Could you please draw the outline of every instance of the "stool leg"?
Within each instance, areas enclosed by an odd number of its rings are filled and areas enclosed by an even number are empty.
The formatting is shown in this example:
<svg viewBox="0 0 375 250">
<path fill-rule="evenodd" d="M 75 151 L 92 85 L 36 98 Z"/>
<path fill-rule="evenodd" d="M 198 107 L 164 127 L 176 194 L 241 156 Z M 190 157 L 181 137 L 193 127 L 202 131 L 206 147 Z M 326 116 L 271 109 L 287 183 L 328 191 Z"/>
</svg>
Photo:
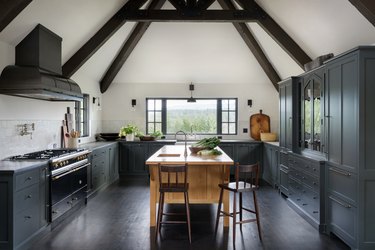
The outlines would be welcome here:
<svg viewBox="0 0 375 250">
<path fill-rule="evenodd" d="M 221 188 L 219 201 L 218 206 L 216 221 L 215 226 L 215 235 L 216 237 L 218 226 L 219 221 L 221 210 L 221 208 L 223 196 L 223 188 Z"/>
<path fill-rule="evenodd" d="M 237 196 L 236 192 L 233 192 L 233 248 L 235 249 L 236 232 L 236 196 Z"/>
<path fill-rule="evenodd" d="M 184 192 L 184 194 L 186 210 L 187 221 L 188 231 L 189 241 L 191 245 L 191 230 L 190 219 L 190 215 L 189 202 L 188 193 L 186 192 Z"/>
<path fill-rule="evenodd" d="M 262 238 L 261 229 L 259 215 L 259 210 L 256 196 L 256 192 L 254 191 L 253 191 L 254 207 L 255 207 L 256 217 L 257 224 L 259 236 L 259 237 L 262 242 Z"/>
<path fill-rule="evenodd" d="M 160 222 L 161 210 L 162 194 L 163 193 L 159 193 L 159 200 L 158 209 L 157 220 L 157 224 L 155 230 L 155 242 L 157 242 L 158 232 L 159 234 L 160 228 Z"/>
<path fill-rule="evenodd" d="M 240 217 L 240 221 L 244 220 L 243 219 L 243 212 L 242 197 L 242 193 L 243 192 L 239 193 L 239 203 Z M 242 233 L 242 223 L 240 223 L 240 229 Z"/>
<path fill-rule="evenodd" d="M 161 224 L 164 212 L 164 206 L 165 194 L 163 191 L 161 194 L 161 207 L 160 211 L 161 209 L 160 218 L 160 224 Z M 159 226 L 159 234 L 161 230 L 161 226 Z"/>
</svg>

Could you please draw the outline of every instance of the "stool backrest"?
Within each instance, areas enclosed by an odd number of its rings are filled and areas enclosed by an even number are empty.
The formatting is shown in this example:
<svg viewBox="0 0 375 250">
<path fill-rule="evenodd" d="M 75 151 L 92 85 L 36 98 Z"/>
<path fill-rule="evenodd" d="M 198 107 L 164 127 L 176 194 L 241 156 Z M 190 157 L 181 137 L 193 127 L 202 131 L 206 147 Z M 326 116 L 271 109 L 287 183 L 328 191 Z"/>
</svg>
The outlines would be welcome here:
<svg viewBox="0 0 375 250">
<path fill-rule="evenodd" d="M 240 182 L 245 184 L 248 183 L 257 188 L 259 187 L 259 176 L 260 170 L 259 163 L 254 164 L 250 165 L 241 165 L 237 162 L 235 165 L 235 171 L 236 189 L 241 188 L 239 185 Z"/>
<path fill-rule="evenodd" d="M 177 185 L 178 184 L 184 184 L 184 187 L 188 186 L 187 185 L 187 175 L 188 169 L 187 164 L 175 165 L 163 165 L 159 163 L 158 167 L 159 173 L 159 180 L 160 188 L 162 184 L 167 184 L 167 187 L 172 187 Z M 167 182 L 162 183 L 163 179 L 163 175 L 167 177 Z"/>
</svg>

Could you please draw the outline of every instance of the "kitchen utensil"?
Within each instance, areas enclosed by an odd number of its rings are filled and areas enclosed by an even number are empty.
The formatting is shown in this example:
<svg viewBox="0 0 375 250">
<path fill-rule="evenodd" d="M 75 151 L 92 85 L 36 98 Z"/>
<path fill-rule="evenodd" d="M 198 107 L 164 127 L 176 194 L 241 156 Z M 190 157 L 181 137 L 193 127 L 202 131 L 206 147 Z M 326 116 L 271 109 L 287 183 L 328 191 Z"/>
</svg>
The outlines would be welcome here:
<svg viewBox="0 0 375 250">
<path fill-rule="evenodd" d="M 270 132 L 270 118 L 269 116 L 262 113 L 262 110 L 260 110 L 258 114 L 254 114 L 250 116 L 250 136 L 255 140 L 260 140 L 260 134 L 261 132 L 268 133 Z"/>
<path fill-rule="evenodd" d="M 67 107 L 67 113 L 65 114 L 65 118 L 68 132 L 71 132 L 73 129 L 73 116 L 70 112 L 70 107 Z"/>
</svg>

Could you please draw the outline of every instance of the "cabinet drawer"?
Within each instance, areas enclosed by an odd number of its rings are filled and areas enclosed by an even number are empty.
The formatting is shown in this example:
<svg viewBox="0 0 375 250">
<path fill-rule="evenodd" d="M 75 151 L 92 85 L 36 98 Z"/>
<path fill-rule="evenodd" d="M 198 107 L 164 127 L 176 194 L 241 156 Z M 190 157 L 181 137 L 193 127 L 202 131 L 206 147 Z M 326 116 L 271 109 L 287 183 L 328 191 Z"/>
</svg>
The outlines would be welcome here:
<svg viewBox="0 0 375 250">
<path fill-rule="evenodd" d="M 310 161 L 306 160 L 302 162 L 300 167 L 306 172 L 310 174 L 315 176 L 319 176 L 320 170 L 320 165 L 315 162 Z"/>
<path fill-rule="evenodd" d="M 356 207 L 354 207 L 337 197 L 331 194 L 328 197 L 328 201 L 327 208 L 328 206 L 329 226 L 331 231 L 345 239 L 353 242 L 355 240 L 356 230 L 355 224 L 357 223 L 356 218 Z"/>
<path fill-rule="evenodd" d="M 104 149 L 97 149 L 93 151 L 92 152 L 92 159 L 93 161 L 97 159 L 96 158 L 102 157 L 106 155 L 107 151 L 107 148 L 102 148 Z"/>
<path fill-rule="evenodd" d="M 15 213 L 17 213 L 28 208 L 34 207 L 38 207 L 39 199 L 39 185 L 36 184 L 32 185 L 32 186 L 16 192 L 15 197 L 15 210 L 14 208 Z"/>
<path fill-rule="evenodd" d="M 17 245 L 22 242 L 30 236 L 35 232 L 37 231 L 39 226 L 38 207 L 33 207 L 16 214 L 15 217 L 15 223 L 14 227 L 15 235 L 14 233 L 15 241 L 15 245 Z"/>
<path fill-rule="evenodd" d="M 286 166 L 288 166 L 288 156 L 287 152 L 281 151 L 280 152 L 280 164 Z"/>
<path fill-rule="evenodd" d="M 106 177 L 104 172 L 97 172 L 97 173 L 93 175 L 92 180 L 92 185 L 94 190 L 95 190 L 101 186 L 106 182 Z"/>
<path fill-rule="evenodd" d="M 16 176 L 16 191 L 17 191 L 26 187 L 30 186 L 39 182 L 39 168 L 36 168 L 36 169 L 20 174 Z"/>
<path fill-rule="evenodd" d="M 100 171 L 105 168 L 105 163 L 106 157 L 104 156 L 102 157 L 100 157 L 92 161 L 92 171 L 93 173 L 99 171 Z"/>
<path fill-rule="evenodd" d="M 315 192 L 319 192 L 320 182 L 319 184 L 319 179 L 317 177 L 309 175 L 310 174 L 303 173 L 302 176 L 302 182 L 303 184 L 308 186 L 314 190 Z"/>
<path fill-rule="evenodd" d="M 354 204 L 355 206 L 357 203 L 357 175 L 338 168 L 330 166 L 328 166 L 328 187 L 330 191 L 331 192 L 350 203 Z"/>
</svg>

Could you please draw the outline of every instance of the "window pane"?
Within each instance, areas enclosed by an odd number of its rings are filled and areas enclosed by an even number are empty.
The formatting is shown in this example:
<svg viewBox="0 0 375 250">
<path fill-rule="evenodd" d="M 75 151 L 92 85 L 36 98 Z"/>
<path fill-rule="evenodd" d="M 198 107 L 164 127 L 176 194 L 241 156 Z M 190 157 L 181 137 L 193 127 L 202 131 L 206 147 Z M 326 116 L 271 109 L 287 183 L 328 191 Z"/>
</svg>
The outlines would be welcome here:
<svg viewBox="0 0 375 250">
<path fill-rule="evenodd" d="M 229 108 L 228 104 L 228 100 L 227 99 L 223 99 L 222 102 L 222 110 L 228 110 L 228 106 Z"/>
<path fill-rule="evenodd" d="M 229 110 L 235 110 L 236 108 L 235 104 L 235 100 L 231 99 L 230 101 L 229 99 Z"/>
<path fill-rule="evenodd" d="M 222 112 L 222 122 L 228 122 L 228 112 Z"/>
<path fill-rule="evenodd" d="M 171 134 L 175 133 L 180 130 L 188 132 L 192 130 L 196 133 L 205 134 L 217 134 L 217 100 L 198 100 L 194 103 L 188 103 L 186 99 L 181 100 L 167 100 L 166 104 L 167 126 L 167 134 Z"/>
<path fill-rule="evenodd" d="M 224 134 L 228 134 L 228 123 L 223 123 L 222 126 L 222 133 Z"/>
<path fill-rule="evenodd" d="M 155 110 L 162 110 L 162 103 L 160 99 L 158 100 L 156 100 L 155 103 Z"/>
<path fill-rule="evenodd" d="M 149 134 L 154 132 L 154 123 L 148 123 L 147 133 L 149 133 Z"/>
<path fill-rule="evenodd" d="M 161 122 L 162 120 L 161 112 L 155 112 L 155 122 Z"/>
<path fill-rule="evenodd" d="M 236 130 L 236 124 L 234 123 L 230 123 L 229 126 L 229 134 L 235 134 Z"/>
<path fill-rule="evenodd" d="M 154 122 L 154 112 L 150 111 L 148 113 L 148 122 Z"/>
<path fill-rule="evenodd" d="M 235 122 L 236 114 L 235 112 L 229 112 L 229 122 Z"/>
<path fill-rule="evenodd" d="M 155 126 L 155 131 L 160 131 L 161 133 L 162 129 L 161 123 L 156 123 Z"/>
<path fill-rule="evenodd" d="M 148 110 L 154 110 L 154 99 L 149 99 L 148 101 L 148 105 L 146 106 L 148 106 Z"/>
</svg>

